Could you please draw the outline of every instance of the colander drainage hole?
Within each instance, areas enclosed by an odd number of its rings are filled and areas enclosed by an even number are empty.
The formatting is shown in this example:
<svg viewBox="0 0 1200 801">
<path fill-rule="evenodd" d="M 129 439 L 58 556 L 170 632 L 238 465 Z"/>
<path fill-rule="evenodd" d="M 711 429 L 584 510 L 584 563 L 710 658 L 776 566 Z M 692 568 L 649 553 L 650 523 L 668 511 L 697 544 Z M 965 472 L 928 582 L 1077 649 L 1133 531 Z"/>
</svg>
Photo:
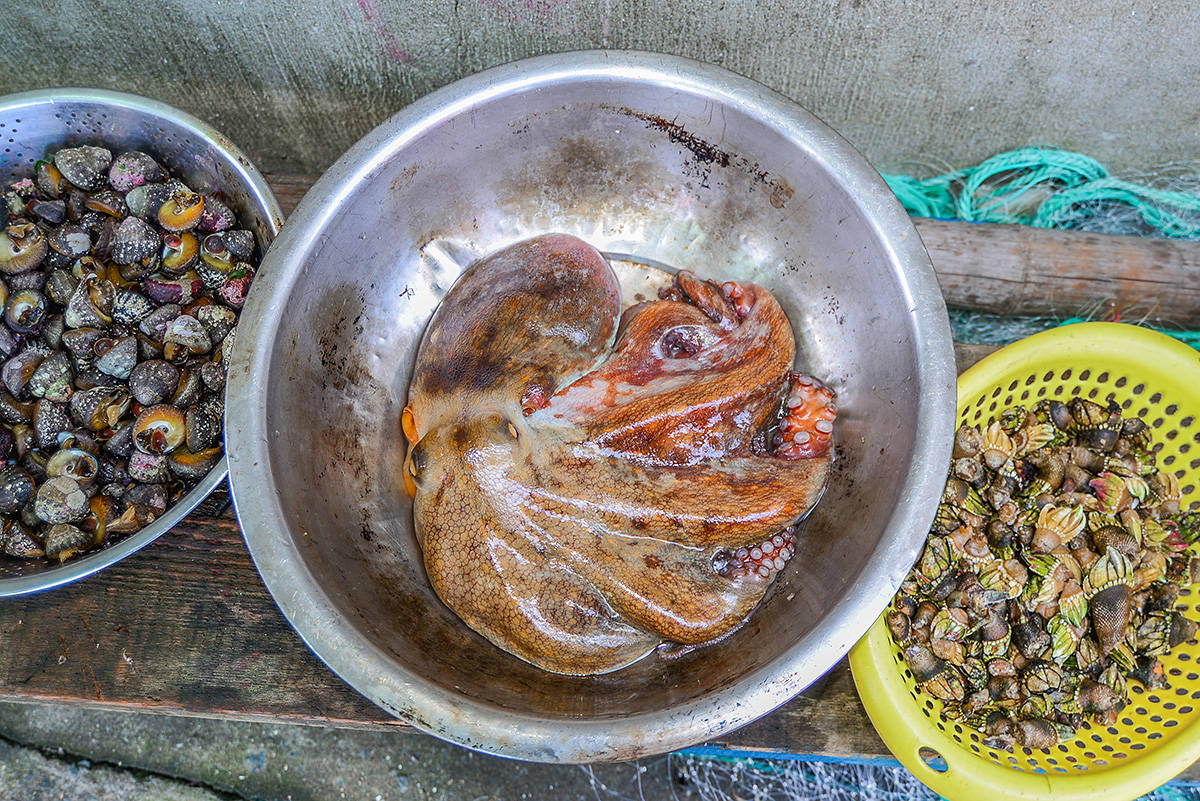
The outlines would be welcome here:
<svg viewBox="0 0 1200 801">
<path fill-rule="evenodd" d="M 918 752 L 919 756 L 926 765 L 932 770 L 939 773 L 943 773 L 948 770 L 948 766 L 941 754 L 933 748 L 927 747 L 921 747 Z"/>
</svg>

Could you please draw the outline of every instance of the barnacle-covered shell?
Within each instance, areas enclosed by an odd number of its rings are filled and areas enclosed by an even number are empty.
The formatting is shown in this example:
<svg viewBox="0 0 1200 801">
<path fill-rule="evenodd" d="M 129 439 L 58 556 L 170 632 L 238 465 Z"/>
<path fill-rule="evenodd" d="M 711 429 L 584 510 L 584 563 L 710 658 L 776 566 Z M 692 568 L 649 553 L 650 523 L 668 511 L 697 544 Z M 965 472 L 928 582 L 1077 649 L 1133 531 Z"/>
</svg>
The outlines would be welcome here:
<svg viewBox="0 0 1200 801">
<path fill-rule="evenodd" d="M 34 512 L 38 519 L 51 524 L 77 522 L 88 515 L 88 498 L 75 480 L 67 475 L 60 475 L 49 479 L 39 487 L 34 497 Z"/>
<path fill-rule="evenodd" d="M 236 217 L 229 207 L 214 195 L 205 195 L 203 211 L 195 229 L 201 233 L 210 233 L 223 231 L 232 227 L 236 222 Z"/>
<path fill-rule="evenodd" d="M 42 545 L 34 539 L 26 527 L 18 519 L 7 524 L 0 536 L 0 552 L 12 557 L 26 559 L 32 559 L 41 557 L 45 555 Z"/>
<path fill-rule="evenodd" d="M 35 397 L 43 397 L 56 402 L 67 402 L 73 393 L 71 384 L 73 376 L 70 356 L 60 349 L 41 361 L 30 377 L 27 386 L 28 392 Z"/>
<path fill-rule="evenodd" d="M 90 191 L 97 190 L 105 184 L 108 171 L 112 162 L 112 153 L 106 148 L 88 145 L 63 149 L 54 154 L 54 165 L 64 178 L 79 189 Z"/>
<path fill-rule="evenodd" d="M 149 182 L 160 182 L 167 177 L 161 166 L 148 154 L 138 151 L 128 151 L 118 155 L 113 161 L 108 172 L 108 183 L 116 191 L 126 193 Z"/>
<path fill-rule="evenodd" d="M 67 405 L 42 398 L 35 405 L 33 431 L 39 449 L 48 450 L 57 444 L 58 435 L 70 428 L 70 421 L 67 414 Z"/>
<path fill-rule="evenodd" d="M 153 359 L 141 362 L 134 367 L 129 377 L 129 388 L 137 402 L 143 406 L 148 407 L 161 403 L 170 399 L 179 384 L 180 370 L 174 365 L 162 359 Z"/>
<path fill-rule="evenodd" d="M 169 472 L 166 455 L 145 453 L 139 450 L 135 450 L 129 454 L 127 466 L 128 474 L 133 480 L 144 483 L 156 483 L 166 481 L 169 476 Z"/>
<path fill-rule="evenodd" d="M 234 309 L 239 309 L 243 306 L 248 294 L 255 273 L 247 264 L 240 262 L 235 265 L 234 269 L 230 274 L 230 278 L 218 287 L 217 292 L 222 302 Z"/>
<path fill-rule="evenodd" d="M 226 376 L 226 371 L 223 363 L 211 362 L 205 362 L 198 368 L 197 372 L 206 389 L 212 392 L 219 392 L 224 388 Z"/>
<path fill-rule="evenodd" d="M 142 506 L 160 515 L 166 508 L 168 504 L 168 493 L 164 484 L 134 484 L 127 489 L 123 499 L 131 505 Z"/>
<path fill-rule="evenodd" d="M 157 255 L 161 247 L 159 236 L 150 225 L 138 217 L 132 216 L 124 219 L 114 232 L 111 244 L 111 257 L 118 265 L 129 265 Z"/>
<path fill-rule="evenodd" d="M 97 387 L 81 392 L 77 392 L 73 397 L 70 405 L 71 415 L 77 422 L 93 431 L 98 432 L 114 427 L 129 408 L 132 401 L 131 393 L 123 387 Z"/>
<path fill-rule="evenodd" d="M 255 246 L 255 237 L 250 231 L 242 229 L 235 229 L 224 232 L 224 240 L 228 249 L 237 261 L 246 262 L 252 257 Z"/>
<path fill-rule="evenodd" d="M 1082 531 L 1085 524 L 1084 510 L 1079 507 L 1067 507 L 1050 504 L 1042 508 L 1038 515 L 1032 546 L 1033 550 L 1042 553 L 1048 553 L 1067 543 Z"/>
<path fill-rule="evenodd" d="M 53 525 L 46 531 L 44 549 L 47 556 L 63 561 L 92 546 L 92 536 L 75 526 L 64 522 Z"/>
<path fill-rule="evenodd" d="M 23 508 L 33 494 L 35 487 L 34 481 L 24 469 L 11 465 L 0 469 L 0 513 L 9 514 L 17 512 Z"/>
<path fill-rule="evenodd" d="M 128 379 L 138 360 L 138 343 L 135 336 L 127 336 L 118 340 L 100 356 L 95 363 L 96 368 L 105 374 L 121 380 Z"/>
<path fill-rule="evenodd" d="M 222 423 L 220 415 L 214 413 L 204 405 L 196 404 L 189 408 L 185 414 L 186 436 L 186 443 L 188 450 L 197 453 L 206 450 L 219 442 L 222 430 Z"/>
</svg>

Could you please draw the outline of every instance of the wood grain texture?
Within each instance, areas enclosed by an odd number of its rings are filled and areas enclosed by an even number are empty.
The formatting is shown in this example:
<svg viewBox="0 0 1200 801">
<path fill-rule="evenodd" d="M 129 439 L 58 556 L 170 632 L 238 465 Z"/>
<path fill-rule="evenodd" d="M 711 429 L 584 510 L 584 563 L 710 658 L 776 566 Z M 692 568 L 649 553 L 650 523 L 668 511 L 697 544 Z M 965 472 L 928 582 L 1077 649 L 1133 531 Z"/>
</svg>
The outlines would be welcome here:
<svg viewBox="0 0 1200 801">
<path fill-rule="evenodd" d="M 1026 226 L 966 223 L 918 218 L 917 229 L 930 254 L 948 306 L 1005 314 L 1041 314 L 1069 317 L 1085 313 L 1092 317 L 1161 320 L 1187 326 L 1200 326 L 1200 243 L 1036 228 Z"/>
<path fill-rule="evenodd" d="M 233 3 L 216 0 L 31 0 L 8 4 L 0 22 L 2 91 L 93 85 L 139 93 L 176 105 L 214 124 L 266 169 L 320 172 L 375 125 L 431 90 L 490 66 L 533 55 L 588 48 L 638 49 L 683 55 L 720 65 L 753 78 L 798 101 L 835 127 L 883 171 L 925 172 L 972 164 L 1008 148 L 1038 142 L 1080 150 L 1124 171 L 1200 160 L 1194 88 L 1200 81 L 1200 19 L 1191 0 L 1131 4 L 1122 0 L 1050 0 L 1018 6 L 1003 0 L 954 0 L 800 3 L 783 0 L 603 0 L 358 0 Z"/>
</svg>

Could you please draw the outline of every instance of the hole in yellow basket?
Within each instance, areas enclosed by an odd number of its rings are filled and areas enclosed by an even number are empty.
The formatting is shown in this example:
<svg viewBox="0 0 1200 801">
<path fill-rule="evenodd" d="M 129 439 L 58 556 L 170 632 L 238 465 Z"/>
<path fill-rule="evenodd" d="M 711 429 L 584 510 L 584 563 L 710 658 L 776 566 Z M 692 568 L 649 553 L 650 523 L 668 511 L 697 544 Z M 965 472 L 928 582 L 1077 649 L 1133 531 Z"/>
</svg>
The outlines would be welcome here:
<svg viewBox="0 0 1200 801">
<path fill-rule="evenodd" d="M 918 751 L 918 755 L 926 765 L 932 770 L 939 773 L 944 773 L 948 770 L 948 766 L 940 753 L 932 748 L 926 747 L 921 747 Z"/>
</svg>

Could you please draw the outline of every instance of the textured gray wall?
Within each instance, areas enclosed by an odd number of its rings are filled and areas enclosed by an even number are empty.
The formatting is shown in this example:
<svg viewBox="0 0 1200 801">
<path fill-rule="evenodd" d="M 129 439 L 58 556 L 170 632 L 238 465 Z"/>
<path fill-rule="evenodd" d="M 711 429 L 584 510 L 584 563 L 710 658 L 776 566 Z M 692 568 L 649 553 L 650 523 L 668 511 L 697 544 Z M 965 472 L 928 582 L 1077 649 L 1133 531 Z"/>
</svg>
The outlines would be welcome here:
<svg viewBox="0 0 1200 801">
<path fill-rule="evenodd" d="M 463 75 L 522 56 L 589 47 L 634 48 L 681 54 L 717 63 L 761 81 L 797 100 L 845 134 L 881 169 L 919 172 L 971 163 L 1002 149 L 1036 142 L 1086 151 L 1120 171 L 1173 161 L 1200 165 L 1200 17 L 1194 0 L 1167 0 L 1153 4 L 1131 0 L 974 1 L 832 0 L 673 0 L 667 3 L 626 0 L 298 0 L 286 3 L 238 3 L 225 0 L 9 0 L 0 21 L 0 92 L 60 85 L 95 86 L 136 92 L 178 105 L 212 122 L 269 171 L 319 172 L 369 129 L 413 99 Z"/>
</svg>

